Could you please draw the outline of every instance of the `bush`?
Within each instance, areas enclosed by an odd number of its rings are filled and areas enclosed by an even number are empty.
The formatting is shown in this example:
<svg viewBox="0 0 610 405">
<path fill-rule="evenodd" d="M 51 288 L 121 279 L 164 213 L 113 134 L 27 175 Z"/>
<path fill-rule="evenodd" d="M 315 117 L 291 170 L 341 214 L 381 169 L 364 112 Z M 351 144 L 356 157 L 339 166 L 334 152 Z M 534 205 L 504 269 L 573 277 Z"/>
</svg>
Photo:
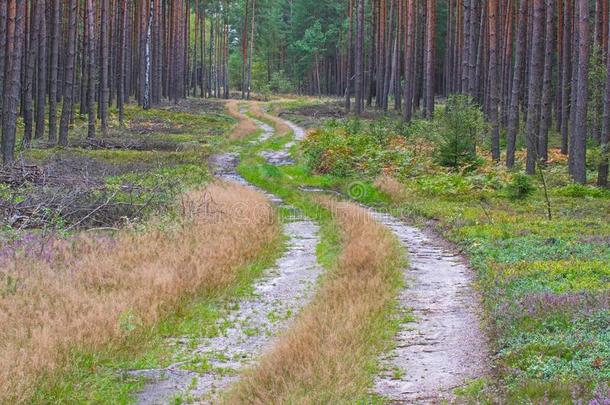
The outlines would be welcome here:
<svg viewBox="0 0 610 405">
<path fill-rule="evenodd" d="M 290 93 L 294 91 L 294 86 L 285 74 L 286 73 L 282 70 L 272 73 L 271 79 L 269 83 L 269 88 L 272 92 L 276 93 L 285 94 Z"/>
<path fill-rule="evenodd" d="M 557 189 L 556 193 L 561 196 L 577 198 L 606 198 L 610 197 L 610 191 L 597 188 L 590 187 L 579 184 L 572 184 L 567 186 Z"/>
<path fill-rule="evenodd" d="M 512 200 L 522 200 L 530 196 L 536 189 L 530 176 L 519 173 L 515 173 L 512 177 L 510 183 L 506 187 L 508 197 Z"/>
<path fill-rule="evenodd" d="M 471 97 L 460 95 L 451 95 L 448 99 L 445 108 L 438 111 L 435 115 L 434 121 L 438 128 L 439 139 L 436 154 L 436 159 L 439 164 L 446 167 L 457 168 L 477 164 L 477 141 L 484 133 L 487 127 L 483 114 L 480 109 L 474 102 Z"/>
<path fill-rule="evenodd" d="M 441 197 L 453 197 L 469 195 L 473 188 L 471 182 L 464 176 L 456 174 L 446 174 L 441 173 L 430 176 L 422 176 L 416 182 L 418 191 L 422 194 L 430 196 Z"/>
<path fill-rule="evenodd" d="M 357 120 L 351 120 L 343 122 L 334 120 L 326 123 L 325 127 L 312 132 L 301 145 L 307 168 L 318 174 L 329 174 L 340 177 L 347 177 L 358 175 L 373 178 L 383 173 L 401 175 L 410 170 L 413 164 L 411 154 L 393 142 L 397 139 L 404 139 L 395 133 L 397 127 L 393 123 L 384 120 L 373 123 L 367 123 Z"/>
</svg>

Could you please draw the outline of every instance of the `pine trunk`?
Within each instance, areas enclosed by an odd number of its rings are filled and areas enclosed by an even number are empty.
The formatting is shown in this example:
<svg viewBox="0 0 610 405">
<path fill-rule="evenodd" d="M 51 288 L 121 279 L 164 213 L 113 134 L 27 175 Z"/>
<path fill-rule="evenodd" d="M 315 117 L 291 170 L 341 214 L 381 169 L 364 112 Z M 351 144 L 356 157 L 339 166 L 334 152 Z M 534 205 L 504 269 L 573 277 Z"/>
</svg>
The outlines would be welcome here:
<svg viewBox="0 0 610 405">
<path fill-rule="evenodd" d="M 66 57 L 66 66 L 64 82 L 64 98 L 60 125 L 59 140 L 59 146 L 68 146 L 68 132 L 73 111 L 74 97 L 74 72 L 76 52 L 77 9 L 77 0 L 69 0 L 68 47 Z"/>
<path fill-rule="evenodd" d="M 602 132 L 601 142 L 602 160 L 599 167 L 598 180 L 598 185 L 601 187 L 608 187 L 608 177 L 610 146 L 610 41 L 606 41 L 606 82 L 604 102 L 604 108 Z M 610 24 L 607 20 L 606 27 Z"/>
<path fill-rule="evenodd" d="M 577 0 L 578 14 L 578 57 L 577 88 L 576 86 L 577 97 L 574 128 L 573 136 L 573 148 L 570 152 L 572 159 L 572 175 L 575 182 L 582 184 L 586 184 L 586 152 L 587 130 L 588 85 L 589 49 L 589 7 L 588 0 Z"/>
<path fill-rule="evenodd" d="M 426 32 L 425 55 L 425 70 L 426 74 L 425 83 L 425 95 L 426 99 L 425 112 L 425 116 L 430 119 L 434 113 L 435 95 L 435 43 L 436 21 L 436 0 L 427 0 L 426 17 Z"/>
<path fill-rule="evenodd" d="M 20 98 L 21 72 L 21 60 L 22 56 L 25 19 L 25 0 L 10 0 L 8 4 L 8 21 L 6 33 L 7 37 L 7 43 L 13 44 L 7 50 L 5 63 L 7 72 L 5 76 L 6 81 L 3 95 L 2 126 L 2 132 L 1 145 L 3 162 L 7 165 L 14 161 L 14 154 L 16 138 L 16 131 L 17 115 Z"/>
<path fill-rule="evenodd" d="M 554 28 L 553 24 L 554 14 L 554 0 L 546 0 L 546 22 L 545 45 L 545 52 L 542 97 L 541 117 L 540 121 L 538 143 L 538 157 L 541 162 L 546 163 L 548 159 L 548 135 L 552 120 L 553 82 L 552 84 L 553 62 L 554 38 Z"/>
<path fill-rule="evenodd" d="M 60 13 L 61 0 L 51 0 L 53 5 L 52 12 L 51 56 L 50 63 L 50 73 L 49 106 L 49 130 L 48 139 L 51 144 L 55 143 L 57 139 L 57 110 L 59 63 L 59 45 L 61 28 Z"/>
<path fill-rule="evenodd" d="M 498 44 L 497 31 L 498 5 L 497 0 L 488 0 L 489 42 L 489 72 L 488 70 L 490 88 L 489 117 L 492 127 L 491 145 L 492 157 L 495 161 L 500 161 L 500 139 L 498 113 L 499 101 L 499 86 L 497 45 Z"/>
<path fill-rule="evenodd" d="M 526 173 L 530 175 L 534 175 L 538 158 L 537 144 L 541 104 L 541 98 L 542 88 L 540 79 L 543 75 L 544 41 L 540 40 L 544 37 L 544 29 L 545 7 L 544 0 L 533 0 L 533 8 L 532 37 L 539 39 L 532 43 L 530 59 L 530 69 L 528 87 L 528 109 L 526 125 L 526 142 L 527 148 Z"/>
</svg>

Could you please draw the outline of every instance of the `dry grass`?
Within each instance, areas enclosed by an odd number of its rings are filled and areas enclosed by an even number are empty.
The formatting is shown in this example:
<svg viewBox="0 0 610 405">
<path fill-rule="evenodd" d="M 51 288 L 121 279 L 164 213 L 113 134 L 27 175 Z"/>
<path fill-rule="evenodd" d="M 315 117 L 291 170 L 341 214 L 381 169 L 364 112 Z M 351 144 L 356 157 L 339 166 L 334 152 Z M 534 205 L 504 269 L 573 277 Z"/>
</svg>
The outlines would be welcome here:
<svg viewBox="0 0 610 405">
<path fill-rule="evenodd" d="M 52 260 L 32 259 L 20 254 L 0 265 L 0 280 L 3 284 L 0 294 L 0 403 L 27 403 L 38 378 L 61 367 L 69 350 L 73 348 L 96 349 L 121 340 L 128 332 L 121 325 L 128 314 L 131 323 L 144 325 L 151 324 L 183 299 L 200 292 L 211 292 L 229 285 L 235 280 L 240 266 L 252 261 L 263 249 L 279 237 L 279 228 L 274 220 L 274 211 L 261 194 L 241 186 L 217 183 L 187 195 L 181 202 L 186 220 L 169 231 L 157 228 L 145 233 L 122 231 L 113 242 L 100 245 L 99 240 L 84 237 L 68 242 L 56 241 Z M 245 206 L 256 208 L 244 213 Z"/>
<path fill-rule="evenodd" d="M 404 185 L 394 178 L 390 176 L 386 175 L 382 175 L 375 180 L 374 185 L 377 189 L 389 196 L 392 202 L 395 203 L 402 202 L 406 200 L 408 196 L 407 191 Z"/>
<path fill-rule="evenodd" d="M 233 129 L 230 135 L 230 140 L 237 140 L 242 139 L 252 134 L 258 130 L 258 127 L 254 121 L 244 114 L 240 113 L 239 102 L 236 100 L 231 100 L 226 103 L 227 110 L 229 114 L 234 118 L 238 120 L 237 126 Z"/>
<path fill-rule="evenodd" d="M 261 107 L 261 103 L 250 103 L 250 113 L 259 119 L 264 121 L 271 122 L 276 131 L 276 135 L 281 137 L 289 134 L 292 130 L 284 121 L 277 117 L 267 113 L 263 111 Z"/>
<path fill-rule="evenodd" d="M 312 303 L 308 305 L 290 330 L 280 338 L 271 350 L 264 355 L 259 365 L 245 373 L 244 377 L 224 399 L 227 404 L 291 404 L 352 403 L 358 398 L 366 397 L 370 383 L 370 371 L 376 360 L 376 354 L 391 333 L 390 314 L 401 282 L 400 269 L 403 259 L 402 251 L 390 232 L 372 219 L 366 211 L 354 205 L 324 199 L 319 201 L 332 211 L 341 231 L 343 248 L 336 266 L 324 281 Z"/>
</svg>

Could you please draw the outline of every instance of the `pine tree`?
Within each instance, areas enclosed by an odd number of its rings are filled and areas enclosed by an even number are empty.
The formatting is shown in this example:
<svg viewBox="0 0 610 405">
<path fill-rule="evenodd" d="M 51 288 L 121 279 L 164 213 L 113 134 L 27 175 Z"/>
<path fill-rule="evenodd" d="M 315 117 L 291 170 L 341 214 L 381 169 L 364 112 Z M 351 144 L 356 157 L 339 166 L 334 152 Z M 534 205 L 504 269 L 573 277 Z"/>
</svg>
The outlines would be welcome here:
<svg viewBox="0 0 610 405">
<path fill-rule="evenodd" d="M 69 0 L 69 7 L 68 40 L 68 48 L 66 58 L 66 65 L 64 85 L 63 105 L 60 126 L 59 140 L 58 142 L 60 146 L 68 146 L 68 134 L 71 118 L 73 111 L 74 79 L 74 72 L 76 52 L 77 9 L 77 0 Z"/>
</svg>

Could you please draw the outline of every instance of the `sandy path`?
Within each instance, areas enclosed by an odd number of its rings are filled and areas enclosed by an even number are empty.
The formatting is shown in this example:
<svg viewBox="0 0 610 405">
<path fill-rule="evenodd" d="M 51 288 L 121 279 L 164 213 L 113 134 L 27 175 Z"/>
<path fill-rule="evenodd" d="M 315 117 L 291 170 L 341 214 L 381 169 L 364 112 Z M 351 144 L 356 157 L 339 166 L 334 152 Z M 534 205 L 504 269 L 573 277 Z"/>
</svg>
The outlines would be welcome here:
<svg viewBox="0 0 610 405">
<path fill-rule="evenodd" d="M 404 325 L 396 338 L 396 348 L 382 357 L 382 364 L 387 370 L 375 380 L 375 393 L 399 403 L 436 403 L 453 400 L 453 390 L 485 374 L 488 360 L 487 345 L 479 323 L 480 304 L 472 287 L 472 272 L 463 262 L 461 258 L 443 246 L 443 242 L 428 236 L 417 228 L 410 226 L 390 215 L 373 212 L 374 218 L 391 229 L 408 250 L 410 266 L 405 271 L 406 286 L 399 298 L 401 307 L 405 310 L 411 310 L 415 321 Z"/>
<path fill-rule="evenodd" d="M 253 297 L 227 303 L 226 307 L 235 309 L 226 311 L 219 321 L 218 326 L 225 331 L 218 337 L 197 340 L 187 337 L 174 338 L 175 344 L 196 348 L 188 350 L 188 359 L 174 364 L 164 369 L 134 371 L 130 374 L 146 377 L 149 381 L 136 400 L 140 404 L 167 404 L 178 396 L 188 402 L 196 401 L 211 402 L 219 391 L 236 381 L 240 370 L 252 364 L 273 341 L 279 333 L 289 327 L 291 321 L 312 298 L 316 281 L 322 270 L 317 264 L 315 250 L 319 241 L 317 224 L 296 215 L 295 219 L 284 224 L 284 232 L 288 239 L 286 252 L 255 286 Z M 242 184 L 249 185 L 235 170 L 240 158 L 237 152 L 214 156 L 210 161 L 217 177 Z M 259 143 L 273 135 L 274 129 L 264 123 L 254 120 L 263 131 Z M 270 200 L 279 205 L 283 202 L 275 196 L 265 193 Z"/>
<path fill-rule="evenodd" d="M 416 321 L 404 324 L 396 338 L 395 349 L 383 355 L 381 361 L 385 371 L 376 378 L 374 392 L 394 403 L 420 404 L 437 403 L 453 400 L 453 390 L 487 374 L 488 360 L 487 344 L 480 323 L 480 302 L 473 288 L 473 274 L 460 257 L 447 248 L 444 241 L 427 235 L 419 229 L 408 225 L 399 219 L 390 215 L 377 212 L 369 208 L 372 215 L 376 220 L 391 229 L 409 253 L 409 267 L 404 270 L 406 288 L 401 292 L 399 300 L 402 310 L 411 312 Z M 294 124 L 286 122 L 294 130 L 296 139 L 303 139 L 305 131 Z"/>
</svg>

